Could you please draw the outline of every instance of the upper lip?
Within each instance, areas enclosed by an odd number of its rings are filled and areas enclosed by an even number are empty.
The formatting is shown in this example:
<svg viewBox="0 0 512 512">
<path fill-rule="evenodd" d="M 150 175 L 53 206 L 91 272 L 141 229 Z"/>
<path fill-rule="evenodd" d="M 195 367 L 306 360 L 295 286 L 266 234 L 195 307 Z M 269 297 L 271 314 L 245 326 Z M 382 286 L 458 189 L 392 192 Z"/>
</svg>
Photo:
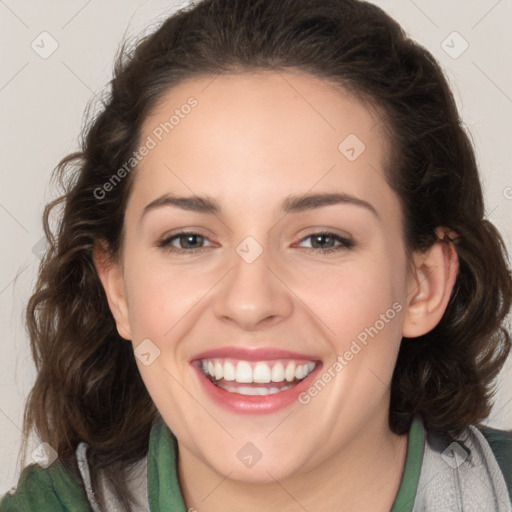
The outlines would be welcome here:
<svg viewBox="0 0 512 512">
<path fill-rule="evenodd" d="M 284 350 L 271 347 L 257 347 L 253 348 L 236 346 L 227 346 L 205 351 L 193 357 L 191 361 L 198 360 L 221 358 L 229 358 L 248 361 L 262 361 L 280 359 L 295 359 L 309 361 L 315 361 L 319 358 L 313 355 L 303 354 L 287 350 Z"/>
</svg>

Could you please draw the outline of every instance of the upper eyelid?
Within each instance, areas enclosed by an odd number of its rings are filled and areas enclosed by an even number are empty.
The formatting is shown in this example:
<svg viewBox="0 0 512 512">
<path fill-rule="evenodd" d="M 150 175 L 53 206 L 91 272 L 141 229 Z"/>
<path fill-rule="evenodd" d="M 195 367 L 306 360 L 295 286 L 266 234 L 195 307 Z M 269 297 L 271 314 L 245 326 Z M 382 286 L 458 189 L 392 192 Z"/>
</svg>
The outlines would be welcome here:
<svg viewBox="0 0 512 512">
<path fill-rule="evenodd" d="M 205 239 L 210 240 L 211 242 L 211 237 L 200 232 L 201 231 L 191 230 L 183 230 L 178 232 L 167 235 L 162 236 L 160 240 L 160 241 L 164 242 L 168 241 L 172 239 L 179 238 L 180 236 L 193 235 L 198 235 Z"/>
<path fill-rule="evenodd" d="M 351 245 L 356 245 L 352 237 L 339 234 L 334 231 L 319 228 L 317 229 L 311 228 L 313 230 L 304 235 L 299 238 L 298 243 L 302 242 L 312 237 L 322 235 L 332 235 L 336 240 L 342 244 L 345 242 Z M 205 235 L 199 231 L 193 230 L 184 230 L 168 235 L 166 235 L 159 240 L 157 245 L 169 245 L 171 240 L 175 240 L 182 236 L 191 235 L 198 235 L 208 241 L 212 241 L 209 236 Z M 190 248 L 190 252 L 194 251 Z"/>
</svg>

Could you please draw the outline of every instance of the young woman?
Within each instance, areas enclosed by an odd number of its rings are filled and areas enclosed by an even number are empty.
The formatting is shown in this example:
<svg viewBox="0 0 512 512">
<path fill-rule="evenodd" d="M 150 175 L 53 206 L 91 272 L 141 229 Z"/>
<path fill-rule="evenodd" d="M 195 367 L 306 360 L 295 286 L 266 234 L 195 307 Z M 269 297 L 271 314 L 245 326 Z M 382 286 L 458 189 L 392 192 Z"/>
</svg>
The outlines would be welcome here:
<svg viewBox="0 0 512 512">
<path fill-rule="evenodd" d="M 46 461 L 25 467 L 17 488 L 3 499 L 0 511 L 267 511 L 511 511 L 512 433 L 483 427 L 481 422 L 489 415 L 494 382 L 510 350 L 510 335 L 504 322 L 512 301 L 512 285 L 502 238 L 486 218 L 475 157 L 444 76 L 431 54 L 407 37 L 396 22 L 372 4 L 356 0 L 204 0 L 172 16 L 117 61 L 110 98 L 87 131 L 82 150 L 63 159 L 58 169 L 66 185 L 65 194 L 46 208 L 44 222 L 50 245 L 26 313 L 38 375 L 26 407 L 25 432 L 35 430 L 44 442 Z M 59 229 L 51 233 L 48 215 L 61 205 Z"/>
</svg>

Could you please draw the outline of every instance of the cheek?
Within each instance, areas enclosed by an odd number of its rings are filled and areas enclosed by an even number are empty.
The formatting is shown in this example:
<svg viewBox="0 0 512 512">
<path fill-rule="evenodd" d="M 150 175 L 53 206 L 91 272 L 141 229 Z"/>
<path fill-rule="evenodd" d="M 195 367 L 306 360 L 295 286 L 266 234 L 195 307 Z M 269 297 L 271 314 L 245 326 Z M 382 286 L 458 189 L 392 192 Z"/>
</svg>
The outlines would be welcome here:
<svg viewBox="0 0 512 512">
<path fill-rule="evenodd" d="M 318 268 L 311 272 L 303 273 L 295 281 L 294 289 L 310 309 L 316 313 L 323 322 L 336 337 L 342 339 L 353 336 L 378 321 L 381 314 L 385 314 L 392 307 L 395 302 L 400 302 L 402 295 L 400 291 L 406 283 L 398 267 L 393 266 L 386 257 L 378 258 L 373 252 L 372 256 L 352 261 L 342 262 L 337 266 Z M 395 317 L 393 310 L 389 316 Z"/>
<path fill-rule="evenodd" d="M 360 260 L 358 265 L 333 273 L 323 302 L 325 306 L 321 317 L 330 328 L 330 339 L 337 356 L 341 355 L 351 367 L 351 371 L 372 368 L 386 380 L 391 378 L 401 337 L 404 310 L 403 289 L 405 289 L 405 279 L 400 255 L 396 253 L 394 261 L 386 251 L 380 251 L 381 257 L 374 255 L 366 260 Z"/>
<path fill-rule="evenodd" d="M 208 286 L 208 278 L 197 269 L 187 268 L 183 266 L 166 264 L 161 262 L 156 263 L 145 258 L 141 255 L 134 254 L 131 259 L 126 265 L 126 280 L 130 323 L 135 336 L 162 338 L 199 303 Z"/>
</svg>

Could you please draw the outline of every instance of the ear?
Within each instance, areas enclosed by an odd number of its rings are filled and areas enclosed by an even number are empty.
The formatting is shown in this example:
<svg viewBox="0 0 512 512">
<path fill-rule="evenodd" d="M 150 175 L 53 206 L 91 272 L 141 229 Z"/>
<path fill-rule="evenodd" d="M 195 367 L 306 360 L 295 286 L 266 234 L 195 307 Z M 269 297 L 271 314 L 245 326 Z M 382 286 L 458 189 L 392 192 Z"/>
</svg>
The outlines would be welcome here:
<svg viewBox="0 0 512 512">
<path fill-rule="evenodd" d="M 120 336 L 127 340 L 131 340 L 131 331 L 129 321 L 128 306 L 127 302 L 122 269 L 119 263 L 112 261 L 110 253 L 106 247 L 106 243 L 102 241 L 96 241 L 93 251 L 93 260 L 97 273 L 105 291 L 107 298 L 109 307 L 115 320 L 117 329 Z"/>
<path fill-rule="evenodd" d="M 413 254 L 414 265 L 408 281 L 408 289 L 410 290 L 406 304 L 402 336 L 410 338 L 418 337 L 431 331 L 440 321 L 448 305 L 459 269 L 458 257 L 451 238 L 452 233 L 444 228 L 436 228 L 438 239 L 426 252 Z"/>
</svg>

